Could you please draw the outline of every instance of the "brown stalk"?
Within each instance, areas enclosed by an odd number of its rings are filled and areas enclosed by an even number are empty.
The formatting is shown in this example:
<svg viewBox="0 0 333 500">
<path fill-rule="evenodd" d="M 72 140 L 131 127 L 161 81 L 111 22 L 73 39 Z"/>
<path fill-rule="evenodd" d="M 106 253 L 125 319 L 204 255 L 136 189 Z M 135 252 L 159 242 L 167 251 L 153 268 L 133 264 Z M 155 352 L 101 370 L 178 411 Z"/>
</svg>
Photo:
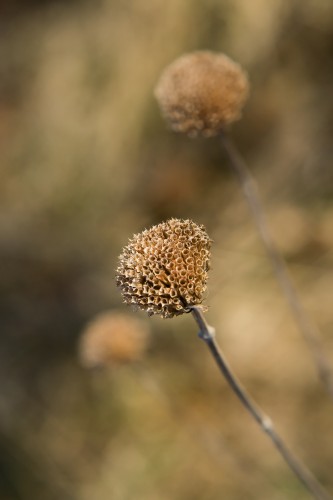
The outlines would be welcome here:
<svg viewBox="0 0 333 500">
<path fill-rule="evenodd" d="M 271 420 L 252 399 L 233 373 L 223 355 L 215 339 L 215 329 L 208 324 L 203 314 L 201 306 L 193 306 L 189 308 L 193 316 L 199 327 L 199 337 L 204 340 L 221 372 L 236 395 L 246 409 L 259 425 L 262 431 L 268 435 L 278 452 L 289 467 L 315 499 L 320 500 L 332 500 L 332 498 L 307 468 L 293 455 L 277 432 Z"/>
<path fill-rule="evenodd" d="M 300 300 L 285 262 L 278 250 L 271 235 L 267 220 L 265 214 L 259 195 L 256 183 L 244 160 L 229 137 L 225 133 L 221 133 L 221 141 L 230 161 L 230 165 L 234 171 L 240 184 L 259 234 L 280 286 L 285 296 L 290 308 L 292 314 L 305 340 L 312 355 L 319 377 L 333 401 L 333 376 L 331 364 L 323 349 L 321 342 L 321 335 L 318 328 L 309 317 Z"/>
</svg>

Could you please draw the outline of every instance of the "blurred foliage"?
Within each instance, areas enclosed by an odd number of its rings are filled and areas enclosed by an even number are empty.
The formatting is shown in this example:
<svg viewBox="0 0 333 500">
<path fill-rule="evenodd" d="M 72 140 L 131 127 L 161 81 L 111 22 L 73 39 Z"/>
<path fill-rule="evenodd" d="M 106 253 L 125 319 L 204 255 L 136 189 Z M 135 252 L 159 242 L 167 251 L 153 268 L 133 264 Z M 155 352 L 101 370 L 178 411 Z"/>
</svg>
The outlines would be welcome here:
<svg viewBox="0 0 333 500">
<path fill-rule="evenodd" d="M 329 0 L 290 1 L 282 0 L 186 0 L 90 1 L 2 0 L 0 8 L 0 141 L 1 152 L 0 213 L 1 301 L 0 384 L 0 500 L 105 500 L 134 500 L 296 499 L 309 498 L 220 378 L 208 354 L 196 338 L 196 327 L 188 316 L 169 320 L 143 318 L 151 323 L 154 336 L 149 353 L 139 364 L 90 373 L 79 366 L 76 348 L 85 323 L 103 309 L 124 308 L 113 280 L 119 251 L 133 233 L 169 217 L 191 218 L 205 225 L 215 242 L 207 301 L 209 321 L 217 327 L 220 342 L 235 371 L 272 418 L 293 449 L 332 491 L 332 406 L 317 379 L 313 363 L 276 284 L 241 195 L 217 140 L 192 140 L 170 133 L 161 119 L 152 92 L 162 68 L 181 53 L 200 48 L 223 51 L 247 68 L 253 89 L 242 120 L 233 128 L 233 135 L 256 176 L 276 240 L 286 258 L 306 306 L 321 329 L 327 352 L 332 354 L 333 202 L 332 136 L 333 130 L 333 3 Z"/>
</svg>

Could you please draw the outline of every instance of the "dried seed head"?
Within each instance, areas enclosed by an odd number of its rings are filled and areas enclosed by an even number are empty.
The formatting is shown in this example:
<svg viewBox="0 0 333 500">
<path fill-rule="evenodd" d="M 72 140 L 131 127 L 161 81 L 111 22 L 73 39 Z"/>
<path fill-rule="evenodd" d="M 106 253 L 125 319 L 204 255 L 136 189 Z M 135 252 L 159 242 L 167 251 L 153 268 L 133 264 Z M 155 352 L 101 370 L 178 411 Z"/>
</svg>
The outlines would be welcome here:
<svg viewBox="0 0 333 500">
<path fill-rule="evenodd" d="M 173 130 L 186 133 L 193 137 L 200 135 L 207 137 L 217 135 L 226 126 L 240 118 L 242 108 L 248 96 L 249 86 L 246 73 L 242 70 L 241 66 L 222 53 L 215 53 L 208 51 L 199 51 L 186 54 L 177 59 L 165 69 L 155 89 L 155 95 L 165 118 Z"/>
<path fill-rule="evenodd" d="M 157 314 L 167 318 L 182 314 L 188 311 L 188 306 L 201 304 L 206 287 L 209 265 L 211 241 L 202 225 L 198 225 L 189 220 L 171 219 L 133 236 L 119 257 L 120 263 L 117 269 L 116 281 L 121 290 L 124 301 L 128 304 L 136 305 L 150 315 Z"/>
<path fill-rule="evenodd" d="M 88 323 L 81 336 L 79 346 L 79 357 L 82 365 L 88 368 L 99 367 L 114 364 L 119 364 L 134 361 L 138 359 L 143 355 L 148 343 L 149 335 L 148 325 L 136 318 L 131 317 L 130 315 L 113 311 L 108 311 L 98 315 L 92 321 Z"/>
</svg>

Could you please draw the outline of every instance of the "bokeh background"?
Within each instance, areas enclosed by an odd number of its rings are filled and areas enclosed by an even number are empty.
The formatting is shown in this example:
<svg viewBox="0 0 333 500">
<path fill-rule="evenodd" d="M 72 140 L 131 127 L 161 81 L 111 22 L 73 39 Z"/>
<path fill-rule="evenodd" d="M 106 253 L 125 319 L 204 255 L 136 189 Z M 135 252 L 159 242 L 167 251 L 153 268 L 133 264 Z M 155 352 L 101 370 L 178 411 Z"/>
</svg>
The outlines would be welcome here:
<svg viewBox="0 0 333 500">
<path fill-rule="evenodd" d="M 258 402 L 270 414 L 290 446 L 328 488 L 333 492 L 333 465 L 332 404 L 318 380 L 312 360 L 275 281 L 238 186 L 218 140 L 193 140 L 171 133 L 163 123 L 152 91 L 163 67 L 184 52 L 202 48 L 226 52 L 248 70 L 252 91 L 242 119 L 231 132 L 257 179 L 274 236 L 286 260 L 307 309 L 320 328 L 327 355 L 333 360 L 333 319 L 332 296 L 333 260 L 333 2 L 329 0 L 138 0 L 134 1 L 108 0 L 0 0 L 0 264 L 0 386 L 0 500 L 130 500 L 303 499 L 310 498 L 222 380 L 203 343 L 196 338 L 197 328 L 190 316 L 164 320 L 132 312 L 151 328 L 151 342 L 144 358 L 126 365 L 112 364 L 101 370 L 88 370 L 79 363 L 78 347 L 85 324 L 102 311 L 127 311 L 113 282 L 118 255 L 132 234 L 172 216 L 190 218 L 205 225 L 214 242 L 207 304 L 209 321 L 217 327 L 218 340 L 235 371 Z"/>
</svg>

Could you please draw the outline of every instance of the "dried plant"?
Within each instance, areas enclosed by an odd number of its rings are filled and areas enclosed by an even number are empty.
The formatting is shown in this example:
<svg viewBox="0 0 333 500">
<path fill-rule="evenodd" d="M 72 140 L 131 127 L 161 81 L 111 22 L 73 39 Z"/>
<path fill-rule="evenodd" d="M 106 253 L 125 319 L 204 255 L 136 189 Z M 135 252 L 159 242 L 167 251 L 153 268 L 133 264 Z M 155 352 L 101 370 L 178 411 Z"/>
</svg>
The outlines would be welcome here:
<svg viewBox="0 0 333 500">
<path fill-rule="evenodd" d="M 155 94 L 164 116 L 174 131 L 186 133 L 192 137 L 202 135 L 207 137 L 217 135 L 222 128 L 240 118 L 242 108 L 247 98 L 249 88 L 247 76 L 240 66 L 224 54 L 214 53 L 207 51 L 198 51 L 181 57 L 168 66 L 163 73 L 155 89 Z"/>
<path fill-rule="evenodd" d="M 119 264 L 116 281 L 121 290 L 125 303 L 134 304 L 151 315 L 160 314 L 166 319 L 187 312 L 189 306 L 200 304 L 206 289 L 207 273 L 209 268 L 210 248 L 211 241 L 203 227 L 189 220 L 170 219 L 169 221 L 159 224 L 132 237 L 119 259 Z"/>
<path fill-rule="evenodd" d="M 104 367 L 111 365 L 127 363 L 140 359 L 146 350 L 149 339 L 149 329 L 147 324 L 140 320 L 122 312 L 112 311 L 107 311 L 99 314 L 89 322 L 82 333 L 79 343 L 79 358 L 83 366 L 87 368 Z"/>
<path fill-rule="evenodd" d="M 333 374 L 330 362 L 322 346 L 320 331 L 309 317 L 300 300 L 284 260 L 274 243 L 259 196 L 255 180 L 242 157 L 226 133 L 227 126 L 240 117 L 241 110 L 248 95 L 248 83 L 246 75 L 240 66 L 224 55 L 205 51 L 199 51 L 183 55 L 165 69 L 156 87 L 155 94 L 164 117 L 173 130 L 185 133 L 192 137 L 199 135 L 208 136 L 218 135 L 227 154 L 231 165 L 239 181 L 259 234 L 271 263 L 277 279 L 289 305 L 292 314 L 311 352 L 319 375 L 329 395 L 333 400 Z"/>
<path fill-rule="evenodd" d="M 215 330 L 206 322 L 201 304 L 202 294 L 206 287 L 207 273 L 209 267 L 210 247 L 210 240 L 203 226 L 199 226 L 188 219 L 183 221 L 172 219 L 135 235 L 123 252 L 120 256 L 120 264 L 117 270 L 117 281 L 126 303 L 135 305 L 144 310 L 150 315 L 158 314 L 165 318 L 171 318 L 176 315 L 191 312 L 200 329 L 199 335 L 206 343 L 223 375 L 241 402 L 271 440 L 278 451 L 290 468 L 303 483 L 308 490 L 319 500 L 328 500 L 330 496 L 311 473 L 290 451 L 275 429 L 271 420 L 253 401 L 232 372 L 221 352 L 215 340 Z M 196 284 L 194 288 L 190 287 L 192 283 Z M 161 302 L 161 297 L 165 298 L 165 302 Z M 191 265 L 191 272 L 186 268 Z M 190 255 L 191 260 L 186 264 Z"/>
</svg>

